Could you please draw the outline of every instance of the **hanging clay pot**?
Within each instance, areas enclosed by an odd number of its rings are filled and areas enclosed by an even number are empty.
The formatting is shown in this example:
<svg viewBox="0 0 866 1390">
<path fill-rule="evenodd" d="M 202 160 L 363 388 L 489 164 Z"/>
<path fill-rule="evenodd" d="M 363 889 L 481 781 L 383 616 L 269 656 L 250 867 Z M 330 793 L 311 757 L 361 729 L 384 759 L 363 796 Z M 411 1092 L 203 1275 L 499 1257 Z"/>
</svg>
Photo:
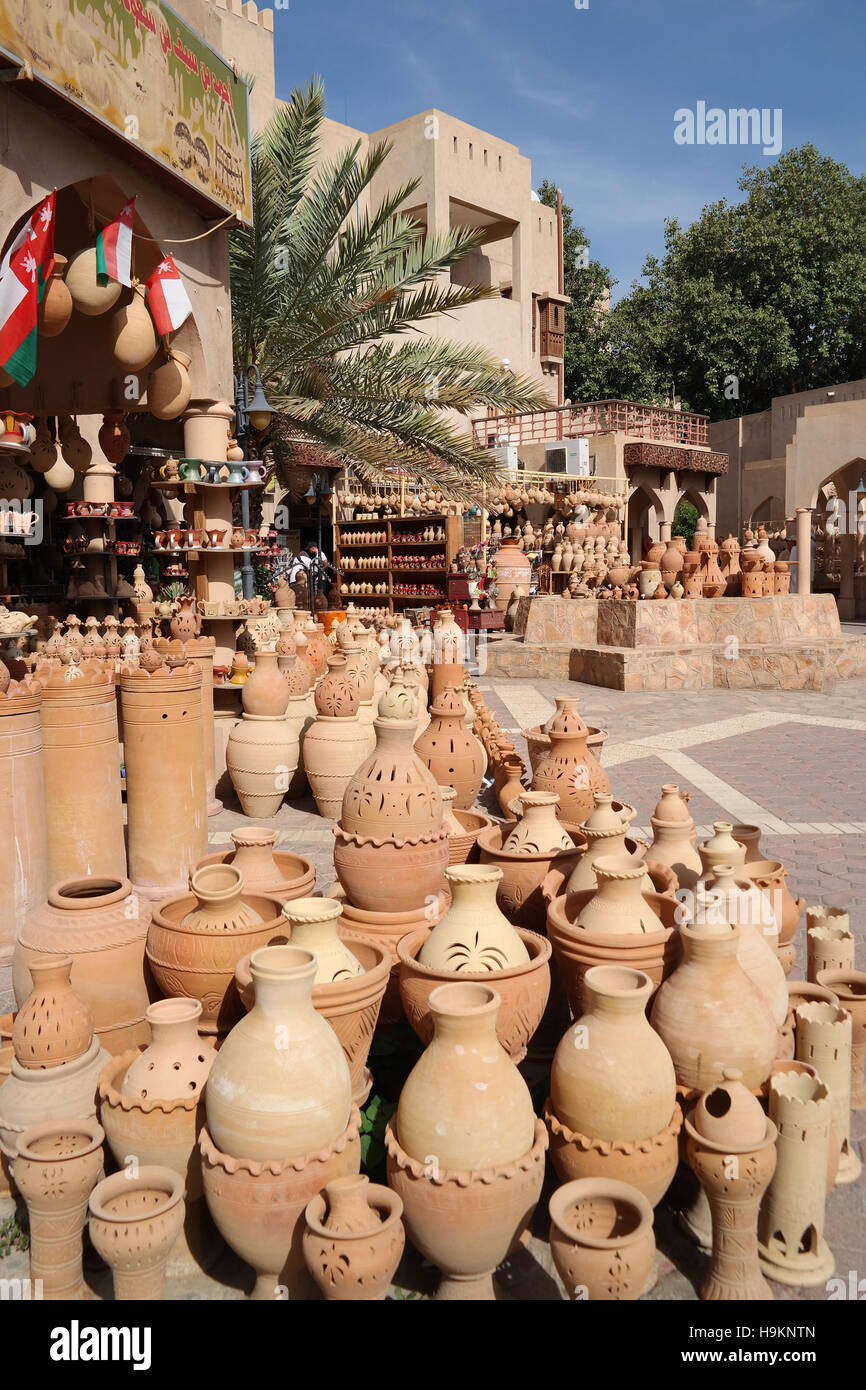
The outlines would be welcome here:
<svg viewBox="0 0 866 1390">
<path fill-rule="evenodd" d="M 90 445 L 81 435 L 77 422 L 70 417 L 65 417 L 61 420 L 60 427 L 61 455 L 64 461 L 77 473 L 86 473 L 92 460 L 92 449 Z M 54 487 L 53 483 L 48 483 L 48 474 L 45 474 L 46 484 Z"/>
<path fill-rule="evenodd" d="M 627 853 L 597 857 L 593 866 L 598 888 L 582 908 L 576 920 L 576 927 L 597 937 L 611 935 L 633 936 L 658 933 L 664 930 L 664 924 L 645 896 L 651 887 L 646 864 Z"/>
<path fill-rule="evenodd" d="M 255 987 L 255 1007 L 230 1031 L 211 1070 L 206 1091 L 208 1129 L 222 1152 L 233 1157 L 279 1161 L 324 1149 L 346 1130 L 351 1110 L 351 1080 L 343 1049 L 329 1025 L 316 1011 L 311 1000 L 317 961 L 311 952 L 290 946 L 273 946 L 254 952 L 249 964 Z"/>
<path fill-rule="evenodd" d="M 167 350 L 168 360 L 149 375 L 147 386 L 147 407 L 150 414 L 161 420 L 176 419 L 185 411 L 190 402 L 192 390 L 189 369 L 192 360 L 189 355 L 170 346 Z"/>
<path fill-rule="evenodd" d="M 519 804 L 520 798 L 525 790 L 522 779 L 524 771 L 523 761 L 515 752 L 504 757 L 494 771 L 494 778 L 499 784 L 496 790 L 496 797 L 503 815 L 506 821 L 516 822 L 518 818 Z"/>
<path fill-rule="evenodd" d="M 520 819 L 503 844 L 503 850 L 509 853 L 527 855 L 554 854 L 561 850 L 574 851 L 574 841 L 557 817 L 559 802 L 558 793 L 539 791 L 523 792 L 518 800 L 521 813 Z"/>
<path fill-rule="evenodd" d="M 121 1082 L 122 1094 L 139 1099 L 170 1099 L 201 1094 L 216 1054 L 210 1042 L 199 1037 L 198 1024 L 202 1011 L 201 1001 L 183 998 L 161 999 L 149 1006 L 147 1012 L 152 1038 L 151 1043 L 130 1066 Z"/>
<path fill-rule="evenodd" d="M 111 1269 L 115 1301 L 160 1300 L 162 1296 L 166 1265 L 172 1248 L 180 1233 L 184 1220 L 184 1179 L 170 1168 L 142 1165 L 135 1173 L 124 1171 L 102 1180 L 91 1194 L 89 1230 L 93 1246 Z"/>
<path fill-rule="evenodd" d="M 121 294 L 123 287 L 120 283 L 112 280 L 103 285 L 97 278 L 96 246 L 88 246 L 71 257 L 65 273 L 65 283 L 76 309 L 85 316 L 98 316 L 112 308 Z"/>
<path fill-rule="evenodd" d="M 465 724 L 465 705 L 461 691 L 447 686 L 434 699 L 431 709 L 431 721 L 415 742 L 415 751 L 431 772 L 438 784 L 453 786 L 457 793 L 455 805 L 462 809 L 470 809 L 478 795 L 484 770 L 484 755 L 482 746 Z"/>
<path fill-rule="evenodd" d="M 40 1292 L 37 1296 L 50 1300 L 77 1300 L 87 1297 L 82 1271 L 83 1235 L 90 1194 L 102 1176 L 104 1131 L 95 1119 L 80 1118 L 63 1121 L 53 1119 L 27 1129 L 19 1136 L 14 1166 L 14 1183 L 27 1205 L 29 1224 L 30 1278 Z"/>
<path fill-rule="evenodd" d="M 338 935 L 337 927 L 342 911 L 342 903 L 332 898 L 309 897 L 296 899 L 285 905 L 284 912 L 291 931 L 291 945 L 312 952 L 316 962 L 314 985 L 328 984 L 358 976 L 363 973 L 363 965 Z"/>
<path fill-rule="evenodd" d="M 634 1300 L 639 1298 L 652 1272 L 655 1253 L 652 1207 L 642 1193 L 627 1183 L 591 1178 L 567 1183 L 556 1190 L 550 1201 L 550 1247 L 555 1266 L 571 1299 L 589 1299 L 593 1301 Z"/>
<path fill-rule="evenodd" d="M 326 1301 L 374 1301 L 383 1299 L 402 1255 L 406 1239 L 401 1220 L 403 1207 L 399 1197 L 390 1188 L 371 1184 L 367 1176 L 361 1174 L 332 1180 L 305 1208 L 304 1262 Z"/>
<path fill-rule="evenodd" d="M 152 319 L 145 303 L 146 287 L 135 280 L 132 285 L 132 295 L 128 304 L 121 307 L 113 314 L 108 327 L 108 339 L 111 346 L 115 362 L 124 370 L 135 372 L 143 370 L 152 359 L 158 348 L 158 340 Z"/>
<path fill-rule="evenodd" d="M 492 865 L 448 866 L 444 875 L 452 894 L 452 905 L 433 930 L 417 958 L 422 965 L 439 970 L 461 971 L 500 970 L 528 962 L 529 958 L 525 945 L 496 904 L 496 890 L 502 878 L 502 870 Z"/>
<path fill-rule="evenodd" d="M 55 252 L 53 269 L 38 310 L 38 334 L 42 337 L 51 338 L 59 335 L 66 327 L 72 315 L 73 305 L 72 296 L 63 278 L 64 271 L 68 263 L 67 257 Z"/>
<path fill-rule="evenodd" d="M 125 411 L 112 411 L 105 413 L 98 435 L 98 441 L 103 454 L 109 462 L 116 465 L 122 462 L 128 453 L 131 442 L 131 437 L 125 422 Z"/>
<path fill-rule="evenodd" d="M 21 1066 L 30 1069 L 54 1068 L 82 1057 L 89 1049 L 93 1035 L 93 1018 L 87 1005 L 72 989 L 70 978 L 73 962 L 71 956 L 42 956 L 31 959 L 30 963 L 33 991 L 23 1004 L 16 1016 L 12 1031 L 12 1039 L 16 1057 Z"/>
<path fill-rule="evenodd" d="M 569 823 L 580 824 L 588 817 L 594 806 L 594 792 L 610 792 L 609 779 L 586 745 L 588 730 L 578 713 L 576 700 L 566 697 L 556 697 L 557 713 L 549 727 L 550 748 L 542 758 L 532 780 L 531 790 L 557 792 L 560 798 L 559 813 L 561 819 Z"/>
</svg>

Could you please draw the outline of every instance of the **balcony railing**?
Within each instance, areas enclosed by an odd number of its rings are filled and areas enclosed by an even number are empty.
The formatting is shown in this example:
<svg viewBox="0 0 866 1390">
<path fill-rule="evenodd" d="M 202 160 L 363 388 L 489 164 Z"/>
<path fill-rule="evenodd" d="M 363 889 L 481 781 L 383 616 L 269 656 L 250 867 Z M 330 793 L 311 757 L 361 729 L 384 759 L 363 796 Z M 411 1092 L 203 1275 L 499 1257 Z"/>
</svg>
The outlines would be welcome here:
<svg viewBox="0 0 866 1390">
<path fill-rule="evenodd" d="M 556 407 L 543 411 L 501 415 L 473 421 L 473 436 L 476 447 L 491 448 L 511 444 L 519 445 L 595 435 L 618 431 L 647 440 L 697 446 L 708 445 L 708 417 L 669 408 L 616 400 L 604 400 L 582 404 Z"/>
</svg>

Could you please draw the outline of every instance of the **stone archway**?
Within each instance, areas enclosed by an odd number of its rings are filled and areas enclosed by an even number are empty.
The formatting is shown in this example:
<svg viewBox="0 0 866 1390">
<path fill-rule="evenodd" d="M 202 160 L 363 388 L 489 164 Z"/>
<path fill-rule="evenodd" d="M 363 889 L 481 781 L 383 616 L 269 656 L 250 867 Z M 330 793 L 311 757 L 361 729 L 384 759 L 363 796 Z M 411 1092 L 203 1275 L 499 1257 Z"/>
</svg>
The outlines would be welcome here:
<svg viewBox="0 0 866 1390">
<path fill-rule="evenodd" d="M 666 519 L 664 505 L 656 490 L 642 482 L 630 488 L 628 503 L 629 548 L 633 563 L 639 563 L 643 556 L 643 544 L 645 539 L 659 540 Z"/>
</svg>

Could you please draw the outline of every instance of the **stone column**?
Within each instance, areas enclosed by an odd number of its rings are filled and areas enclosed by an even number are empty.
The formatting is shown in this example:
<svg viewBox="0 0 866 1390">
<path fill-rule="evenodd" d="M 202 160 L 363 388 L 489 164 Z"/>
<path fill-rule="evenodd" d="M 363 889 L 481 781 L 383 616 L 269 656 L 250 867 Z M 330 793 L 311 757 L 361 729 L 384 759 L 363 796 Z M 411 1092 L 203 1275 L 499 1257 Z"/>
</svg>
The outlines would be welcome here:
<svg viewBox="0 0 866 1390">
<path fill-rule="evenodd" d="M 797 578 L 797 595 L 802 596 L 808 596 L 811 592 L 811 508 L 797 507 L 796 512 Z"/>
<path fill-rule="evenodd" d="M 660 540 L 666 543 L 671 542 L 672 522 L 662 521 L 660 528 Z"/>
<path fill-rule="evenodd" d="M 45 901 L 48 889 L 45 802 L 43 778 L 43 751 L 40 712 L 42 696 L 41 687 L 29 682 L 0 695 L 0 843 L 5 871 L 4 891 L 0 897 L 0 967 L 10 965 L 18 929 L 36 907 Z"/>
<path fill-rule="evenodd" d="M 840 535 L 840 590 L 838 604 L 839 616 L 841 621 L 852 621 L 856 615 L 856 608 L 854 592 L 854 580 L 856 557 L 856 535 L 852 532 L 845 532 Z"/>
</svg>

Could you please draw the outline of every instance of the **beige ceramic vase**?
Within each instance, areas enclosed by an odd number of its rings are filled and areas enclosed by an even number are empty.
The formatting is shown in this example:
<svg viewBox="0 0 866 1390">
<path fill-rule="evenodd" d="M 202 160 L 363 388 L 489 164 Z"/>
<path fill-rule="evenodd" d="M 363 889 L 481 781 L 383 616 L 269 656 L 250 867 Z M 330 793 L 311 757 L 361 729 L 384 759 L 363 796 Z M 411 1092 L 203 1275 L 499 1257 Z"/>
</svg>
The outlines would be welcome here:
<svg viewBox="0 0 866 1390">
<path fill-rule="evenodd" d="M 568 823 L 582 824 L 594 809 L 594 792 L 610 792 L 609 779 L 587 746 L 588 729 L 578 713 L 576 700 L 566 697 L 556 697 L 557 712 L 549 726 L 550 747 L 542 756 L 532 781 L 531 790 L 557 793 L 560 799 L 559 816 Z"/>
<path fill-rule="evenodd" d="M 244 713 L 259 716 L 279 717 L 285 714 L 289 698 L 289 690 L 286 682 L 278 668 L 276 651 L 261 649 L 256 651 L 255 668 L 242 687 L 242 700 Z"/>
<path fill-rule="evenodd" d="M 430 722 L 415 742 L 415 751 L 428 768 L 439 785 L 452 785 L 457 793 L 455 804 L 459 809 L 470 809 L 478 795 L 484 770 L 484 749 L 465 723 L 465 704 L 461 691 L 449 686 L 439 693 L 432 703 Z"/>
<path fill-rule="evenodd" d="M 577 892 L 596 891 L 595 863 L 597 859 L 614 855 L 633 854 L 637 857 L 643 858 L 644 850 L 639 843 L 628 838 L 629 823 L 634 814 L 633 808 L 621 802 L 614 802 L 610 793 L 594 793 L 595 808 L 581 829 L 586 841 L 586 848 L 572 872 L 565 886 L 566 896 Z"/>
<path fill-rule="evenodd" d="M 411 1072 L 401 1091 L 396 1120 L 397 1137 L 406 1154 L 423 1163 L 435 1162 L 437 1169 L 470 1173 L 507 1164 L 523 1157 L 533 1146 L 535 1119 L 530 1095 L 525 1082 L 496 1037 L 496 1019 L 500 1005 L 499 994 L 482 984 L 458 983 L 439 986 L 428 997 L 434 1024 L 434 1038 Z"/>
<path fill-rule="evenodd" d="M 215 1143 L 224 1154 L 237 1158 L 280 1161 L 324 1149 L 347 1129 L 351 1107 L 351 1079 L 344 1053 L 331 1026 L 316 1011 L 311 1000 L 317 961 L 311 952 L 290 946 L 273 946 L 254 952 L 249 963 L 255 989 L 255 1005 L 228 1035 L 211 1070 L 206 1091 L 207 1123 Z"/>
<path fill-rule="evenodd" d="M 253 819 L 269 819 L 276 815 L 290 786 L 300 760 L 300 742 L 297 728 L 282 716 L 259 716 L 246 713 L 232 728 L 226 747 L 226 765 L 244 814 Z"/>
<path fill-rule="evenodd" d="M 797 1287 L 825 1285 L 834 1272 L 835 1259 L 823 1236 L 825 1212 L 825 1183 L 829 1154 L 832 1111 L 829 1089 L 820 1078 L 806 1071 L 782 1071 L 769 1077 L 769 1118 L 777 1126 L 776 1168 L 761 1206 L 758 1225 L 759 1255 L 762 1271 L 780 1283 Z"/>
<path fill-rule="evenodd" d="M 390 837 L 400 839 L 438 833 L 442 825 L 443 805 L 436 780 L 414 750 L 413 743 L 416 727 L 414 719 L 380 717 L 375 722 L 377 742 L 375 751 L 363 762 L 347 786 L 342 805 L 341 825 L 343 832 L 383 838 Z M 382 697 L 381 706 L 390 710 L 387 693 Z"/>
<path fill-rule="evenodd" d="M 91 1194 L 89 1230 L 93 1246 L 112 1271 L 115 1301 L 158 1300 L 162 1298 L 166 1266 L 172 1248 L 182 1229 L 185 1211 L 183 1177 L 168 1168 L 142 1165 L 135 1174 L 125 1171 L 102 1180 Z"/>
<path fill-rule="evenodd" d="M 709 875 L 720 865 L 727 865 L 737 869 L 745 863 L 746 845 L 734 839 L 732 833 L 733 827 L 731 823 L 721 822 L 713 822 L 714 834 L 698 848 L 704 875 Z"/>
<path fill-rule="evenodd" d="M 156 1099 L 171 1100 L 201 1094 L 217 1053 L 209 1042 L 199 1037 L 197 1025 L 202 1013 L 202 1005 L 198 1000 L 179 998 L 158 1000 L 148 1007 L 146 1015 L 151 1031 L 152 1042 L 131 1064 L 121 1083 L 122 1094 L 143 1100 Z"/>
<path fill-rule="evenodd" d="M 30 961 L 33 990 L 16 1015 L 12 1030 L 12 1039 L 16 1057 L 22 1068 L 38 1070 L 53 1068 L 84 1056 L 90 1047 L 94 1031 L 93 1017 L 87 1005 L 72 989 L 70 979 L 73 962 L 71 956 L 39 956 Z"/>
<path fill-rule="evenodd" d="M 703 870 L 701 859 L 693 843 L 694 822 L 688 811 L 687 801 L 676 784 L 665 784 L 651 820 L 654 838 L 647 855 L 652 861 L 668 865 L 676 873 L 680 887 L 691 891 Z"/>
<path fill-rule="evenodd" d="M 343 906 L 340 901 L 330 898 L 308 897 L 296 899 L 285 905 L 284 913 L 290 928 L 291 945 L 313 953 L 316 960 L 315 986 L 349 979 L 363 974 L 363 965 L 338 935 L 337 928 Z"/>
<path fill-rule="evenodd" d="M 370 724 L 361 724 L 359 713 L 360 700 L 357 684 L 347 674 L 345 657 L 336 654 L 328 659 L 328 674 L 322 678 L 315 690 L 316 720 L 306 731 L 302 749 L 303 765 L 320 815 L 331 820 L 339 819 L 341 812 L 343 795 L 349 783 L 361 764 L 374 750 L 376 741 L 375 731 Z"/>
<path fill-rule="evenodd" d="M 598 935 L 620 935 L 631 936 L 663 932 L 666 927 L 644 895 L 653 888 L 645 864 L 627 853 L 597 857 L 593 867 L 598 889 L 581 909 L 576 921 L 577 928 Z"/>
<path fill-rule="evenodd" d="M 554 1192 L 549 1205 L 551 1220 L 549 1243 L 555 1266 L 571 1300 L 612 1301 L 631 1301 L 639 1298 L 651 1275 L 655 1253 L 652 1206 L 644 1195 L 629 1184 L 609 1179 L 587 1178 L 566 1183 Z"/>
<path fill-rule="evenodd" d="M 529 956 L 523 941 L 497 906 L 495 894 L 504 874 L 496 865 L 473 865 L 449 866 L 445 871 L 445 878 L 452 895 L 451 906 L 434 928 L 418 956 L 419 963 L 431 969 L 461 972 L 498 971 L 529 962 Z"/>
<path fill-rule="evenodd" d="M 777 934 L 776 922 L 772 907 L 765 895 L 747 880 L 737 881 L 734 868 L 728 864 L 720 863 L 702 891 L 699 886 L 696 896 L 697 911 L 693 925 L 698 929 L 705 924 L 716 928 L 725 923 L 735 923 L 740 929 L 737 960 L 763 999 L 778 1028 L 782 1028 L 788 1013 L 788 993 L 785 975 L 776 950 Z"/>
<path fill-rule="evenodd" d="M 328 1301 L 375 1301 L 384 1299 L 388 1286 L 402 1255 L 406 1240 L 401 1219 L 402 1201 L 390 1188 L 371 1184 L 367 1176 L 358 1174 L 332 1180 L 306 1207 L 303 1249 L 305 1262 L 323 1297 Z"/>
<path fill-rule="evenodd" d="M 649 976 L 638 970 L 615 966 L 596 966 L 587 971 L 584 981 L 588 1010 L 564 1035 L 554 1057 L 551 1076 L 551 1102 L 556 1117 L 575 1132 L 611 1142 L 648 1139 L 668 1127 L 676 1104 L 676 1077 L 668 1049 L 646 1019 L 645 1008 L 654 988 Z"/>
<path fill-rule="evenodd" d="M 25 1130 L 19 1137 L 14 1165 L 14 1182 L 27 1205 L 30 1237 L 30 1277 L 40 1291 L 33 1296 L 51 1300 L 76 1300 L 88 1297 L 82 1270 L 82 1240 L 89 1196 L 102 1175 L 104 1132 L 95 1119 L 80 1118 L 64 1121 L 50 1120 Z"/>
<path fill-rule="evenodd" d="M 243 899 L 244 885 L 240 870 L 229 864 L 212 864 L 196 870 L 191 877 L 191 887 L 198 905 L 184 917 L 182 925 L 187 928 L 210 932 L 236 932 L 262 922 L 261 914 Z"/>
<path fill-rule="evenodd" d="M 147 366 L 154 356 L 158 348 L 158 341 L 152 319 L 145 305 L 145 286 L 135 281 L 132 286 L 132 296 L 128 304 L 119 308 L 110 319 L 107 334 L 114 358 L 119 367 L 129 372 L 138 372 Z"/>
<path fill-rule="evenodd" d="M 552 854 L 561 850 L 574 851 L 574 841 L 558 818 L 559 796 L 554 792 L 535 791 L 523 793 L 518 799 L 521 817 L 502 845 L 506 852 L 524 855 Z"/>
</svg>

